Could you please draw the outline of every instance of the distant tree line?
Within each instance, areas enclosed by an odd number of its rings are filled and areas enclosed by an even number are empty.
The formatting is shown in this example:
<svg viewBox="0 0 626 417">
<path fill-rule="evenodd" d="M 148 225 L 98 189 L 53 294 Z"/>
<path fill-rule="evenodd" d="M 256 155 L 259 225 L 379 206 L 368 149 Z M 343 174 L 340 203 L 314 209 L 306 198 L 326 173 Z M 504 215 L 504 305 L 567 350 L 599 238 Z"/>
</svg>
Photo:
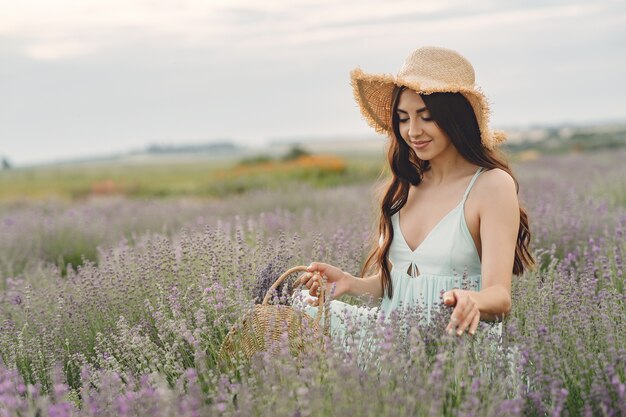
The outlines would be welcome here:
<svg viewBox="0 0 626 417">
<path fill-rule="evenodd" d="M 287 151 L 283 156 L 278 159 L 281 161 L 290 161 L 295 160 L 303 156 L 307 156 L 312 154 L 308 150 L 297 144 L 293 144 Z M 270 162 L 274 161 L 275 159 L 268 155 L 264 154 L 261 154 L 243 158 L 239 161 L 239 165 L 253 165 Z"/>
<path fill-rule="evenodd" d="M 505 143 L 503 146 L 507 152 L 518 152 L 528 150 L 535 150 L 545 153 L 550 153 L 554 154 L 572 151 L 593 151 L 603 149 L 610 149 L 626 147 L 626 128 L 607 131 L 586 129 L 575 130 L 566 136 L 559 134 L 558 129 L 547 129 L 547 137 L 539 141 L 524 140 L 514 143 Z"/>
<path fill-rule="evenodd" d="M 7 157 L 2 157 L 1 160 L 0 165 L 1 163 L 1 169 L 3 170 L 7 170 L 12 168 L 12 164 L 11 163 Z"/>
<path fill-rule="evenodd" d="M 210 153 L 234 153 L 239 150 L 238 146 L 229 142 L 216 142 L 216 143 L 184 145 L 156 145 L 158 144 L 151 145 L 146 148 L 146 153 L 155 154 L 170 154 L 193 153 L 203 152 Z"/>
</svg>

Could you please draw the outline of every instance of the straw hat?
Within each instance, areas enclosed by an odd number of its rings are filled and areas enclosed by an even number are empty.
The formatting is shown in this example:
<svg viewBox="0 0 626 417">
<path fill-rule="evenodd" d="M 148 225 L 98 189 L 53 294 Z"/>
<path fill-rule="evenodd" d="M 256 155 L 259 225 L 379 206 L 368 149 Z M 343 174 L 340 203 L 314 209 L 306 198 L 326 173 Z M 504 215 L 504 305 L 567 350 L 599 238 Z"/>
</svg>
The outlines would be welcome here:
<svg viewBox="0 0 626 417">
<path fill-rule="evenodd" d="M 480 89 L 475 84 L 475 74 L 471 63 L 457 52 L 449 49 L 438 47 L 423 47 L 415 50 L 407 58 L 403 66 L 395 77 L 390 74 L 366 74 L 359 67 L 351 71 L 351 82 L 355 98 L 365 119 L 377 132 L 392 136 L 391 117 L 391 110 L 392 92 L 395 86 L 404 86 L 422 94 L 428 94 L 436 92 L 461 92 L 471 105 L 477 118 L 483 146 L 492 150 L 506 139 L 504 132 L 489 130 L 489 105 L 487 99 Z"/>
</svg>

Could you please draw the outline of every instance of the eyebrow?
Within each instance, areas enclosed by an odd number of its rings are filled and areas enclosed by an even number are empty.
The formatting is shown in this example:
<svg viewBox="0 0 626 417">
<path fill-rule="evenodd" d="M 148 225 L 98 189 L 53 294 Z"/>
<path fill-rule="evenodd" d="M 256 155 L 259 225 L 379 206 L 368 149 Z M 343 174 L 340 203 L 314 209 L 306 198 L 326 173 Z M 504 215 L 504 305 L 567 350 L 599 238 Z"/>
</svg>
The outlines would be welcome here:
<svg viewBox="0 0 626 417">
<path fill-rule="evenodd" d="M 420 113 L 427 110 L 427 107 L 423 107 L 421 108 L 416 110 L 416 113 Z M 408 114 L 408 112 L 404 110 L 398 108 L 397 111 L 398 112 Z"/>
</svg>

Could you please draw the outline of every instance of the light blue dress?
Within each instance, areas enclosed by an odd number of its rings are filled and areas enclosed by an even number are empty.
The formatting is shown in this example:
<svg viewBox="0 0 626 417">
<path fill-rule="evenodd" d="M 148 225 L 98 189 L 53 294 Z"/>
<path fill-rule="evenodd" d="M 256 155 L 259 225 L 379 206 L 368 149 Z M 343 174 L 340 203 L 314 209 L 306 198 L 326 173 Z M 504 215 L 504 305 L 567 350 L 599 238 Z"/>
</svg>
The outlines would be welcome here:
<svg viewBox="0 0 626 417">
<path fill-rule="evenodd" d="M 442 302 L 441 293 L 456 288 L 463 288 L 479 291 L 482 287 L 480 258 L 466 223 L 464 212 L 464 205 L 470 191 L 479 175 L 485 170 L 481 167 L 476 172 L 469 183 L 459 204 L 444 216 L 415 250 L 411 250 L 402 234 L 399 213 L 394 214 L 391 218 L 394 235 L 388 255 L 392 268 L 390 272 L 393 288 L 392 298 L 385 296 L 379 307 L 354 306 L 337 300 L 330 301 L 330 327 L 333 334 L 341 334 L 345 332 L 343 316 L 347 313 L 353 318 L 366 321 L 375 320 L 382 314 L 386 317 L 393 311 L 404 306 L 413 306 L 419 303 L 423 309 L 425 322 L 431 321 L 431 307 Z M 318 308 L 301 302 L 299 306 L 312 317 L 316 316 Z M 503 324 L 499 323 L 490 329 L 501 336 Z M 300 292 L 301 297 L 308 297 L 308 289 Z"/>
</svg>

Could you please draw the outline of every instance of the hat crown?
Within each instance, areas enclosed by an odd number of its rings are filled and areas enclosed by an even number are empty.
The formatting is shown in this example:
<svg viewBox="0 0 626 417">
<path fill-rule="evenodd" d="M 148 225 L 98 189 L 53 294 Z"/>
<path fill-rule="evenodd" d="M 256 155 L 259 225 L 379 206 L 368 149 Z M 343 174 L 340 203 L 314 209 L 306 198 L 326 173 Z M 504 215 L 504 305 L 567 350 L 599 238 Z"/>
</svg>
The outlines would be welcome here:
<svg viewBox="0 0 626 417">
<path fill-rule="evenodd" d="M 474 70 L 470 62 L 457 52 L 449 49 L 438 47 L 423 47 L 417 49 L 410 54 L 405 61 L 397 76 L 398 80 L 404 80 L 413 83 L 417 83 L 426 88 L 446 85 L 447 86 L 456 86 L 468 88 L 473 88 L 475 81 L 475 75 Z"/>
</svg>

